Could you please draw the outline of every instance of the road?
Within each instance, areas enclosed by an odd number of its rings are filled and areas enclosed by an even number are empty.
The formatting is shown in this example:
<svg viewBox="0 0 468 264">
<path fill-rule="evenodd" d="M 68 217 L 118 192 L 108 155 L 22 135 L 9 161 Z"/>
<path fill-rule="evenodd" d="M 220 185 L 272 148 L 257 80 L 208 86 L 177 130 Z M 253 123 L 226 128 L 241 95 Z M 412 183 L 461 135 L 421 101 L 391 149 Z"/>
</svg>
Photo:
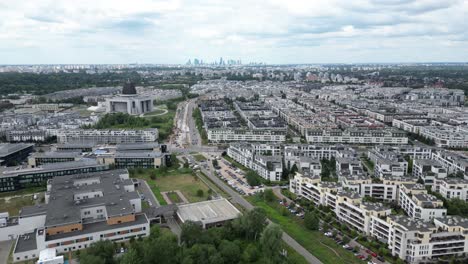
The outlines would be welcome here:
<svg viewBox="0 0 468 264">
<path fill-rule="evenodd" d="M 139 179 L 139 181 L 140 183 L 138 188 L 137 189 L 140 193 L 144 195 L 146 200 L 150 202 L 151 202 L 151 206 L 155 206 L 159 207 L 160 205 L 159 201 L 157 199 L 149 186 L 145 180 L 141 179 Z"/>
<path fill-rule="evenodd" d="M 250 211 L 255 207 L 227 185 L 220 179 L 212 173 L 214 169 L 211 160 L 208 163 L 210 167 L 210 171 L 208 171 L 201 166 L 200 167 L 202 172 L 212 181 L 227 193 L 231 196 L 232 201 L 239 204 L 246 209 Z M 316 264 L 321 264 L 322 262 L 314 256 L 297 242 L 294 239 L 284 232 L 282 237 L 283 241 L 287 244 L 306 259 L 309 263 Z M 268 219 L 269 223 L 272 222 Z"/>
<path fill-rule="evenodd" d="M 8 240 L 6 241 L 1 241 L 0 244 L 0 263 L 7 263 L 8 258 L 9 256 L 10 250 L 12 246 L 15 241 L 16 240 Z"/>
<path fill-rule="evenodd" d="M 175 119 L 176 133 L 173 143 L 178 146 L 202 146 L 201 137 L 196 126 L 195 121 L 192 117 L 194 109 L 198 108 L 197 107 L 195 98 L 190 100 L 186 101 L 179 104 Z"/>
</svg>

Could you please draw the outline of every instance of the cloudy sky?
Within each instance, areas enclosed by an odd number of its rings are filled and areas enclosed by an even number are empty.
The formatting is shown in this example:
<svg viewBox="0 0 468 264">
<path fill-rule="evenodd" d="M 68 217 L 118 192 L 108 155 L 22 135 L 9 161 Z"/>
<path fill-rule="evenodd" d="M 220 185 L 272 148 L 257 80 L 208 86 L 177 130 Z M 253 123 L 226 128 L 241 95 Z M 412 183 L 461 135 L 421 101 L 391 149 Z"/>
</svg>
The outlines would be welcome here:
<svg viewBox="0 0 468 264">
<path fill-rule="evenodd" d="M 468 0 L 216 0 L 29 0 L 0 0 L 0 64 L 61 63 L 184 63 L 190 58 L 202 58 L 206 61 L 216 60 L 220 57 L 270 63 L 334 63 L 468 61 Z"/>
</svg>

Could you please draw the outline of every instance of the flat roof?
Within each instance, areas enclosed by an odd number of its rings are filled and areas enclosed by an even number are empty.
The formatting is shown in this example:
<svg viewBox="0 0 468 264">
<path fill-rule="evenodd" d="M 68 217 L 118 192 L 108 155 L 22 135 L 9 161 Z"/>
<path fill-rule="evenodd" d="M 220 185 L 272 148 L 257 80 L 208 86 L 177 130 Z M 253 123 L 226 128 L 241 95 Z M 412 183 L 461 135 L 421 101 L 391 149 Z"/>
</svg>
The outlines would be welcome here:
<svg viewBox="0 0 468 264">
<path fill-rule="evenodd" d="M 30 147 L 34 146 L 34 144 L 18 143 L 0 143 L 0 158 L 5 157 L 14 153 Z"/>
<path fill-rule="evenodd" d="M 241 214 L 239 210 L 235 207 L 226 199 L 222 198 L 223 199 L 211 200 L 195 203 L 180 205 L 179 204 L 177 214 L 182 222 L 190 221 L 195 222 L 201 222 L 205 224 L 210 223 L 214 223 L 229 220 L 235 219 Z"/>
<path fill-rule="evenodd" d="M 21 235 L 18 236 L 17 241 L 15 248 L 14 253 L 24 252 L 28 251 L 35 250 L 37 249 L 36 236 L 36 229 L 35 231 Z"/>
<path fill-rule="evenodd" d="M 48 241 L 81 235 L 99 232 L 107 230 L 118 229 L 118 228 L 129 227 L 136 225 L 145 224 L 149 222 L 145 214 L 136 214 L 135 217 L 135 221 L 125 222 L 118 224 L 109 225 L 106 220 L 91 223 L 87 224 L 83 224 L 83 230 L 79 230 L 66 233 L 62 233 L 53 235 L 48 235 L 45 240 Z"/>
</svg>

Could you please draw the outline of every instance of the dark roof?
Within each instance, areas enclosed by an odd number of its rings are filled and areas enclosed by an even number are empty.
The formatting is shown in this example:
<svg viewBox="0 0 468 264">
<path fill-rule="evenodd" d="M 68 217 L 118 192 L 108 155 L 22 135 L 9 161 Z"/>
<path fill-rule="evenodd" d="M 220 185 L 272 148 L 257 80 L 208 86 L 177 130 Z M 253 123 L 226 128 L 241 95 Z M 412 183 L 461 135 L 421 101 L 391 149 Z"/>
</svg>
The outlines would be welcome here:
<svg viewBox="0 0 468 264">
<path fill-rule="evenodd" d="M 136 89 L 134 83 L 133 83 L 129 81 L 128 82 L 124 84 L 122 91 L 122 94 L 127 95 L 133 95 L 137 94 Z"/>
</svg>

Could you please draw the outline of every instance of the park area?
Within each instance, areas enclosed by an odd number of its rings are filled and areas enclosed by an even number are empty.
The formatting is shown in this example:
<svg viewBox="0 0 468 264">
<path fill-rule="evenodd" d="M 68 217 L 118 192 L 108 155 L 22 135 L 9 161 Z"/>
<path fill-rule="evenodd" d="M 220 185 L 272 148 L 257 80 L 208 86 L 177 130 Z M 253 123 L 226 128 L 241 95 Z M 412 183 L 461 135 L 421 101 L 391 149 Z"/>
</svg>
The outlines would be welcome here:
<svg viewBox="0 0 468 264">
<path fill-rule="evenodd" d="M 130 174 L 132 178 L 137 178 L 146 180 L 159 202 L 163 205 L 167 204 L 161 193 L 164 192 L 169 192 L 169 198 L 175 202 L 180 202 L 180 201 L 172 191 L 180 191 L 189 202 L 197 202 L 207 200 L 211 192 L 208 186 L 199 178 L 193 174 L 191 169 L 187 168 L 183 168 L 179 169 L 139 169 L 131 170 Z"/>
<path fill-rule="evenodd" d="M 258 196 L 251 196 L 247 198 L 252 204 L 265 210 L 268 218 L 273 222 L 280 225 L 284 232 L 288 233 L 292 237 L 300 244 L 320 260 L 323 264 L 354 264 L 352 263 L 361 264 L 365 262 L 355 257 L 354 254 L 344 249 L 339 245 L 338 245 L 331 239 L 326 237 L 319 231 L 312 231 L 306 228 L 303 223 L 303 220 L 288 213 L 282 213 L 281 206 L 276 202 L 267 202 Z"/>
</svg>

